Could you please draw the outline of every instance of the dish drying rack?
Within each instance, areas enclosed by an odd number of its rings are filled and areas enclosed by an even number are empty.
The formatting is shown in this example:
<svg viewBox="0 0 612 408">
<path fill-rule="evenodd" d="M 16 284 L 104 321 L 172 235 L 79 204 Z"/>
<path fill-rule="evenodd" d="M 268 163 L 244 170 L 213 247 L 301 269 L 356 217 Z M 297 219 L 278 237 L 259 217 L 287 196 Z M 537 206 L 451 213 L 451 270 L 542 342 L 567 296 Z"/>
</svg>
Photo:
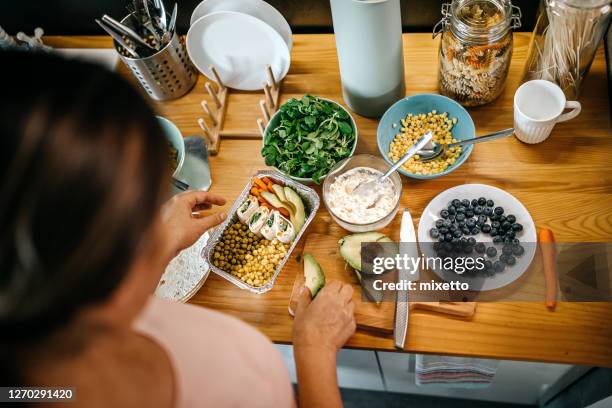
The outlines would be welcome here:
<svg viewBox="0 0 612 408">
<path fill-rule="evenodd" d="M 279 107 L 282 80 L 281 82 L 276 80 L 270 65 L 266 66 L 266 75 L 267 81 L 263 84 L 264 98 L 259 101 L 259 105 L 263 117 L 257 120 L 258 131 L 236 131 L 223 128 L 228 102 L 229 90 L 224 84 L 215 67 L 210 65 L 210 70 L 214 77 L 214 81 L 205 83 L 205 89 L 210 96 L 214 104 L 214 108 L 205 100 L 200 101 L 202 108 L 210 123 L 209 125 L 203 117 L 197 119 L 198 123 L 208 144 L 208 152 L 214 155 L 218 154 L 222 137 L 263 138 L 265 128 L 268 123 Z"/>
</svg>

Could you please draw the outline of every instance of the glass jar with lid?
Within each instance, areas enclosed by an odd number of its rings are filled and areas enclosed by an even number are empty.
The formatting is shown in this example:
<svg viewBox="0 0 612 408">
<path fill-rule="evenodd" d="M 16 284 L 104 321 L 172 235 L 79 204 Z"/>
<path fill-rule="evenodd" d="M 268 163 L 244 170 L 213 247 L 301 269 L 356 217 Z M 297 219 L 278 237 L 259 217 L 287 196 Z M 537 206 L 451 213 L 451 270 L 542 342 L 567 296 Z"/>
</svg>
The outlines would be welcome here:
<svg viewBox="0 0 612 408">
<path fill-rule="evenodd" d="M 505 84 L 512 55 L 513 40 L 512 30 L 520 27 L 521 10 L 511 4 L 511 0 L 455 0 L 442 5 L 442 19 L 434 26 L 433 35 L 442 34 L 439 51 L 439 65 L 438 80 L 440 93 L 453 99 L 465 106 L 478 106 L 491 102 L 499 96 Z"/>
</svg>

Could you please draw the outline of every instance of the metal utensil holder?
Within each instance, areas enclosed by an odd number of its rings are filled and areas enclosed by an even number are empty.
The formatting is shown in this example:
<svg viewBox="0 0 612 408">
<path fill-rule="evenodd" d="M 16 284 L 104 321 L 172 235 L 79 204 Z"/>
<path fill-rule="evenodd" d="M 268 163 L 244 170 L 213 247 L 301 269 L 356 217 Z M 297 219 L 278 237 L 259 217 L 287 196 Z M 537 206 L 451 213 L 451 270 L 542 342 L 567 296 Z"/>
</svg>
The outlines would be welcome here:
<svg viewBox="0 0 612 408">
<path fill-rule="evenodd" d="M 192 89 L 197 80 L 197 73 L 187 54 L 185 44 L 174 31 L 171 41 L 153 55 L 142 58 L 134 58 L 125 56 L 120 45 L 114 41 L 114 45 L 122 60 L 129 68 L 151 98 L 160 101 L 175 99 L 184 95 Z M 124 18 L 121 22 L 131 28 L 135 29 L 134 18 L 131 14 Z"/>
</svg>

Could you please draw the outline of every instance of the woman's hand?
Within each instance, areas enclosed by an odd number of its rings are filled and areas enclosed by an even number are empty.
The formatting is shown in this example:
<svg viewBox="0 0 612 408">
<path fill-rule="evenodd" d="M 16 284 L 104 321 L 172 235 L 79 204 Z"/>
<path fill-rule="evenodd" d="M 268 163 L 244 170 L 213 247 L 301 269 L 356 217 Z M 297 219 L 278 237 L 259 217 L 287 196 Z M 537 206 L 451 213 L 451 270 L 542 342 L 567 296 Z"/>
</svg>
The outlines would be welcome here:
<svg viewBox="0 0 612 408">
<path fill-rule="evenodd" d="M 312 301 L 309 289 L 304 286 L 301 291 L 296 310 L 293 328 L 293 344 L 295 348 L 316 349 L 323 349 L 331 351 L 335 354 L 346 342 L 355 331 L 356 325 L 354 314 L 353 287 L 348 284 L 343 284 L 337 281 L 330 281 L 318 293 Z"/>
<path fill-rule="evenodd" d="M 312 301 L 309 288 L 302 288 L 296 309 L 293 330 L 294 355 L 297 371 L 299 407 L 303 408 L 318 407 L 341 408 L 342 402 L 338 386 L 336 368 L 336 355 L 338 351 L 355 331 L 356 325 L 354 314 L 355 305 L 352 299 L 353 291 L 352 286 L 335 281 L 331 281 L 324 286 Z"/>
<path fill-rule="evenodd" d="M 226 216 L 225 212 L 219 212 L 204 216 L 199 215 L 199 211 L 211 209 L 215 205 L 225 205 L 225 199 L 217 195 L 201 191 L 188 191 L 176 195 L 165 204 L 162 209 L 162 221 L 165 227 L 165 232 L 168 249 L 168 253 L 171 258 L 175 256 L 182 250 L 194 244 L 205 231 L 219 224 L 225 220 Z"/>
</svg>

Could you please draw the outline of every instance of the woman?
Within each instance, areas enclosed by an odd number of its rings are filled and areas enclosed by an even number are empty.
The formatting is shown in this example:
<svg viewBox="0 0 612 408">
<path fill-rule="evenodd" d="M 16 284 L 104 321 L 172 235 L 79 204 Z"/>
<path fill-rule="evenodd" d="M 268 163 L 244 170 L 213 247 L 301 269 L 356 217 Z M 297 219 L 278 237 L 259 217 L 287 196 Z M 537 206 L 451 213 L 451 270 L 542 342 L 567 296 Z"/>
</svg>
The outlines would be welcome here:
<svg viewBox="0 0 612 408">
<path fill-rule="evenodd" d="M 136 91 L 117 75 L 95 66 L 40 54 L 4 51 L 0 55 L 4 81 L 0 121 L 0 385 L 62 386 L 75 388 L 78 405 L 96 407 L 291 406 L 295 403 L 288 374 L 276 349 L 262 334 L 236 319 L 199 307 L 167 302 L 150 297 L 168 261 L 208 229 L 222 222 L 226 215 L 217 211 L 192 217 L 192 213 L 225 204 L 225 199 L 202 191 L 178 195 L 166 203 L 170 174 L 167 143 L 150 107 Z M 335 354 L 355 330 L 351 287 L 336 282 L 328 284 L 311 303 L 309 290 L 304 289 L 296 313 L 293 342 L 298 373 L 300 406 L 341 406 L 335 371 Z"/>
</svg>

